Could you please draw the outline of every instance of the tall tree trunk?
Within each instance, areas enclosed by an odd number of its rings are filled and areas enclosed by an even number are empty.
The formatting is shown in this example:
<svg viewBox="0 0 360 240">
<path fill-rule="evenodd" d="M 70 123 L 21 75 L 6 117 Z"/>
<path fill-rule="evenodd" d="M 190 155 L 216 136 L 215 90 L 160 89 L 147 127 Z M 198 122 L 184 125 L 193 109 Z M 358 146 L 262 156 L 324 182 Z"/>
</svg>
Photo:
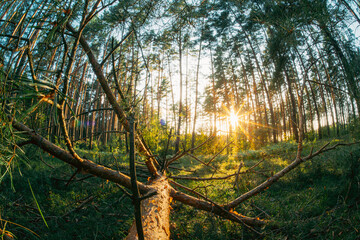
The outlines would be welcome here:
<svg viewBox="0 0 360 240">
<path fill-rule="evenodd" d="M 175 152 L 179 152 L 180 136 L 181 125 L 182 113 L 182 94 L 183 90 L 182 67 L 182 36 L 181 31 L 180 29 L 179 36 L 179 41 L 178 39 L 179 45 L 179 65 L 180 83 L 180 93 L 178 119 L 177 130 L 176 135 L 175 148 Z"/>
<path fill-rule="evenodd" d="M 171 89 L 170 88 L 171 92 L 172 106 L 173 120 L 174 128 L 177 129 L 176 116 L 175 102 L 174 93 L 173 85 L 172 80 L 171 63 L 170 59 L 170 55 L 168 55 L 168 70 L 169 78 Z"/>
<path fill-rule="evenodd" d="M 322 31 L 328 39 L 330 43 L 333 47 L 335 51 L 335 52 L 340 60 L 344 69 L 344 73 L 346 77 L 346 82 L 348 85 L 348 89 L 351 94 L 351 97 L 355 100 L 358 112 L 358 116 L 360 116 L 360 97 L 359 88 L 356 82 L 353 70 L 346 57 L 340 47 L 338 43 L 333 36 L 328 28 L 324 25 L 320 23 L 321 29 Z"/>
<path fill-rule="evenodd" d="M 287 135 L 286 130 L 287 132 L 286 123 L 286 109 L 282 95 L 280 93 L 281 103 L 281 107 L 280 105 L 281 110 L 281 114 L 283 123 L 283 127 L 282 132 L 283 130 L 282 139 L 286 140 L 287 136 L 286 138 Z"/>
<path fill-rule="evenodd" d="M 189 54 L 187 49 L 186 55 L 186 59 L 185 74 L 185 111 L 184 115 L 185 127 L 185 131 L 184 142 L 185 148 L 187 145 L 187 141 L 189 126 L 190 126 L 189 121 L 190 120 L 189 111 L 188 93 L 189 74 L 188 61 Z"/>
<path fill-rule="evenodd" d="M 320 90 L 320 95 L 323 103 L 325 115 L 326 120 L 326 124 L 327 134 L 329 138 L 331 134 L 330 131 L 330 127 L 329 123 L 328 110 L 326 101 L 324 93 L 323 86 L 319 86 Z M 321 78 L 318 72 L 319 81 L 321 82 Z"/>
<path fill-rule="evenodd" d="M 91 113 L 91 117 L 89 123 L 90 126 L 89 131 L 90 142 L 89 143 L 89 148 L 92 149 L 93 147 L 94 137 L 94 133 L 96 122 L 96 111 L 94 111 Z M 97 101 L 93 101 L 91 105 L 92 105 L 92 109 L 96 109 L 98 108 L 97 105 L 98 102 L 100 97 L 100 86 L 96 81 L 95 86 L 96 84 L 95 90 L 96 88 L 95 93 L 94 100 L 96 100 Z"/>
<path fill-rule="evenodd" d="M 312 106 L 311 102 L 312 102 L 310 98 L 310 94 L 309 94 L 307 86 L 305 84 L 305 92 L 307 97 L 309 109 L 310 119 L 310 127 L 312 132 L 314 132 L 313 117 L 313 113 Z"/>
<path fill-rule="evenodd" d="M 197 65 L 195 81 L 195 98 L 194 113 L 193 124 L 192 135 L 191 144 L 191 148 L 192 150 L 195 146 L 195 138 L 196 126 L 197 114 L 198 96 L 198 90 L 199 72 L 201 56 L 202 45 L 202 41 L 200 38 L 200 42 L 198 54 Z M 193 149 L 192 152 L 190 153 L 193 153 Z"/>
<path fill-rule="evenodd" d="M 251 88 L 249 82 L 249 81 L 245 67 L 245 66 L 240 54 L 239 53 L 239 57 L 241 65 L 241 70 L 244 82 L 247 99 L 246 104 L 249 106 L 246 108 L 250 109 L 250 101 L 253 115 L 253 120 L 255 124 L 257 122 L 256 107 L 252 96 L 254 95 L 252 94 L 251 93 Z M 249 122 L 251 122 L 251 114 L 248 114 L 248 121 L 250 124 L 246 124 L 248 127 L 248 134 L 249 142 L 252 143 L 254 142 L 253 137 L 253 130 L 254 126 Z M 256 124 L 255 127 L 256 129 Z"/>
<path fill-rule="evenodd" d="M 259 76 L 263 86 L 265 93 L 266 98 L 269 106 L 271 122 L 272 126 L 272 134 L 273 142 L 276 143 L 277 141 L 276 125 L 275 118 L 272 101 L 270 93 L 266 84 L 266 80 L 263 73 L 262 72 L 261 67 L 257 58 L 256 54 L 249 36 L 245 30 L 244 32 L 247 39 L 255 60 L 256 66 L 258 70 Z M 265 75 L 266 77 L 266 72 Z"/>
<path fill-rule="evenodd" d="M 291 107 L 290 121 L 293 133 L 296 141 L 298 141 L 299 137 L 299 135 L 297 125 L 297 116 L 296 118 L 297 107 L 295 98 L 292 87 L 292 83 L 291 79 L 286 70 L 285 71 L 285 76 L 288 87 L 288 92 L 290 97 Z"/>
<path fill-rule="evenodd" d="M 320 113 L 317 102 L 316 96 L 313 88 L 311 84 L 309 84 L 310 89 L 312 94 L 311 93 L 313 100 L 314 106 L 317 117 L 318 127 L 318 133 L 319 139 L 322 139 L 322 130 Z"/>
<path fill-rule="evenodd" d="M 214 65 L 212 53 L 211 49 L 210 48 L 211 66 L 211 73 L 212 71 L 211 78 L 212 93 L 213 107 L 213 134 L 216 135 L 217 133 L 217 110 L 216 106 L 217 102 L 217 95 L 215 87 L 215 78 L 214 73 L 215 75 L 214 69 Z"/>
</svg>

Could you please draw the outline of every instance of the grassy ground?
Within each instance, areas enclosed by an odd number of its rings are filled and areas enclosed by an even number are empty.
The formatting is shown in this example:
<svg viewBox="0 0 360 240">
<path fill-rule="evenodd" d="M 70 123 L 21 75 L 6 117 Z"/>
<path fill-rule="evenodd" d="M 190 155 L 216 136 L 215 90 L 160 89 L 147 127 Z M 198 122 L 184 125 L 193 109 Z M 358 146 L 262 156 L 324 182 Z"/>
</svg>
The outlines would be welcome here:
<svg viewBox="0 0 360 240">
<path fill-rule="evenodd" d="M 241 214 L 267 219 L 272 222 L 262 229 L 253 229 L 221 219 L 209 213 L 202 212 L 175 202 L 173 206 L 171 218 L 172 239 L 342 239 L 356 239 L 360 234 L 360 212 L 358 204 L 360 203 L 360 149 L 358 145 L 344 147 L 322 155 L 294 170 L 267 190 L 234 209 Z M 86 175 L 79 175 L 66 187 L 67 181 L 76 170 L 34 148 L 28 148 L 27 153 L 29 160 L 22 162 L 13 172 L 12 183 L 9 176 L 0 184 L 0 210 L 1 218 L 23 225 L 40 235 L 42 239 L 123 239 L 132 222 L 133 215 L 131 202 L 117 185 Z M 212 182 L 178 181 L 183 184 L 193 188 L 220 203 L 225 203 L 243 193 L 283 167 L 293 159 L 296 149 L 296 143 L 287 142 L 268 146 L 256 151 L 240 151 L 230 157 L 221 156 L 214 160 L 217 170 L 201 165 L 193 159 L 187 158 L 181 160 L 174 166 L 195 172 L 193 176 L 220 176 L 236 172 L 240 163 L 244 163 L 242 170 L 246 170 L 259 161 L 265 159 L 256 169 L 260 174 L 253 173 L 242 175 L 235 185 L 234 178 Z M 80 152 L 103 164 L 121 168 L 125 166 L 126 158 L 106 153 Z M 37 239 L 33 234 L 21 227 L 6 223 L 6 229 L 13 233 L 20 239 Z M 324 142 L 305 143 L 305 155 L 313 146 L 320 147 Z M 172 175 L 184 175 L 190 173 L 185 171 L 172 170 Z M 37 206 L 37 201 L 48 225 L 47 228 Z M 30 191 L 29 181 L 35 195 Z M 116 157 L 117 164 L 113 164 Z"/>
</svg>

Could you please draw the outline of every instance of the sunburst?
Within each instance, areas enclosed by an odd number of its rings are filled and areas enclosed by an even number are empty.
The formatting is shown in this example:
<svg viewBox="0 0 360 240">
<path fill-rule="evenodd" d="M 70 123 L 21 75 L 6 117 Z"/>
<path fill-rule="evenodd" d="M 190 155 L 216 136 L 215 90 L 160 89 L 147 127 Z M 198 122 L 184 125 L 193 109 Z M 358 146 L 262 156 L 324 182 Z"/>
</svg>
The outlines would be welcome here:
<svg viewBox="0 0 360 240">
<path fill-rule="evenodd" d="M 224 111 L 225 109 L 226 123 L 226 128 L 228 129 L 221 131 L 224 133 L 230 131 L 234 133 L 239 132 L 243 133 L 246 137 L 246 138 L 251 139 L 251 134 L 247 129 L 246 125 L 252 125 L 261 128 L 265 128 L 274 129 L 270 126 L 266 125 L 255 122 L 250 120 L 249 117 L 254 111 L 242 111 L 245 104 L 246 103 L 242 103 L 240 107 L 239 107 L 236 111 L 234 106 L 231 106 L 230 109 L 225 106 L 223 106 Z M 231 129 L 228 128 L 231 127 Z"/>
</svg>

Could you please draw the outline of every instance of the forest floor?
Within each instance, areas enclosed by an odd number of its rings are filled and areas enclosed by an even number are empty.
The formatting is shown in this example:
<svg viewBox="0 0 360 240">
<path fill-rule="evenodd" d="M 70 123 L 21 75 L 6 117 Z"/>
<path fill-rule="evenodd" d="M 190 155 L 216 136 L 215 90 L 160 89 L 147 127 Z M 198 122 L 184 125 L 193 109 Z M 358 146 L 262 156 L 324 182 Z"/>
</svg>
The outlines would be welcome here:
<svg viewBox="0 0 360 240">
<path fill-rule="evenodd" d="M 259 194 L 233 210 L 244 215 L 271 220 L 270 224 L 260 229 L 254 229 L 216 217 L 210 213 L 203 212 L 173 201 L 171 213 L 171 239 L 299 239 L 360 239 L 360 145 L 344 147 L 325 153 L 302 165 L 288 174 L 264 192 Z M 125 237 L 133 221 L 133 210 L 131 201 L 119 186 L 85 174 L 76 175 L 72 182 L 67 182 L 76 170 L 32 146 L 26 150 L 27 158 L 19 162 L 12 173 L 12 177 L 8 176 L 0 183 L 0 218 L 20 225 L 2 222 L 1 227 L 15 234 L 18 239 L 39 239 L 25 227 L 41 236 L 41 239 L 121 239 Z M 237 184 L 234 177 L 225 180 L 207 181 L 177 181 L 200 192 L 219 203 L 225 203 L 258 184 L 293 160 L 296 152 L 296 142 L 284 142 L 277 144 L 271 144 L 258 150 L 238 151 L 230 156 L 222 155 L 214 160 L 214 166 L 218 169 L 214 175 L 214 169 L 202 165 L 190 158 L 183 159 L 175 166 L 187 171 L 172 170 L 171 176 L 188 175 L 205 177 L 218 176 L 235 173 L 241 161 L 244 163 L 244 171 L 263 159 L 266 159 L 254 169 L 259 173 L 241 174 Z M 80 154 L 103 164 L 122 170 L 127 164 L 126 156 L 107 152 L 93 152 L 81 150 Z M 325 144 L 324 140 L 305 143 L 304 156 L 314 145 L 314 150 Z M 142 172 L 141 165 L 138 170 L 141 180 L 146 181 L 147 176 Z M 211 156 L 201 156 L 206 160 Z M 341 140 L 333 140 L 333 144 Z"/>
</svg>

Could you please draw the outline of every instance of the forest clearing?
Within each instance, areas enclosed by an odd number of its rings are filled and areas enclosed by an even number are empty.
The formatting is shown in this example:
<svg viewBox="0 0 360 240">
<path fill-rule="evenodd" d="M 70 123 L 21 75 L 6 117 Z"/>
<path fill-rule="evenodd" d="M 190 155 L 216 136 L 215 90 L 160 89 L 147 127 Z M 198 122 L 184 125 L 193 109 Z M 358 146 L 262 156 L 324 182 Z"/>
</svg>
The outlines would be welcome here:
<svg viewBox="0 0 360 240">
<path fill-rule="evenodd" d="M 0 3 L 0 239 L 303 239 L 358 239 L 360 235 L 360 50 L 359 46 L 360 8 L 358 1 L 346 0 L 239 1 L 197 0 L 166 1 L 156 0 L 72 0 L 60 1 L 38 0 L 7 0 Z"/>
</svg>

